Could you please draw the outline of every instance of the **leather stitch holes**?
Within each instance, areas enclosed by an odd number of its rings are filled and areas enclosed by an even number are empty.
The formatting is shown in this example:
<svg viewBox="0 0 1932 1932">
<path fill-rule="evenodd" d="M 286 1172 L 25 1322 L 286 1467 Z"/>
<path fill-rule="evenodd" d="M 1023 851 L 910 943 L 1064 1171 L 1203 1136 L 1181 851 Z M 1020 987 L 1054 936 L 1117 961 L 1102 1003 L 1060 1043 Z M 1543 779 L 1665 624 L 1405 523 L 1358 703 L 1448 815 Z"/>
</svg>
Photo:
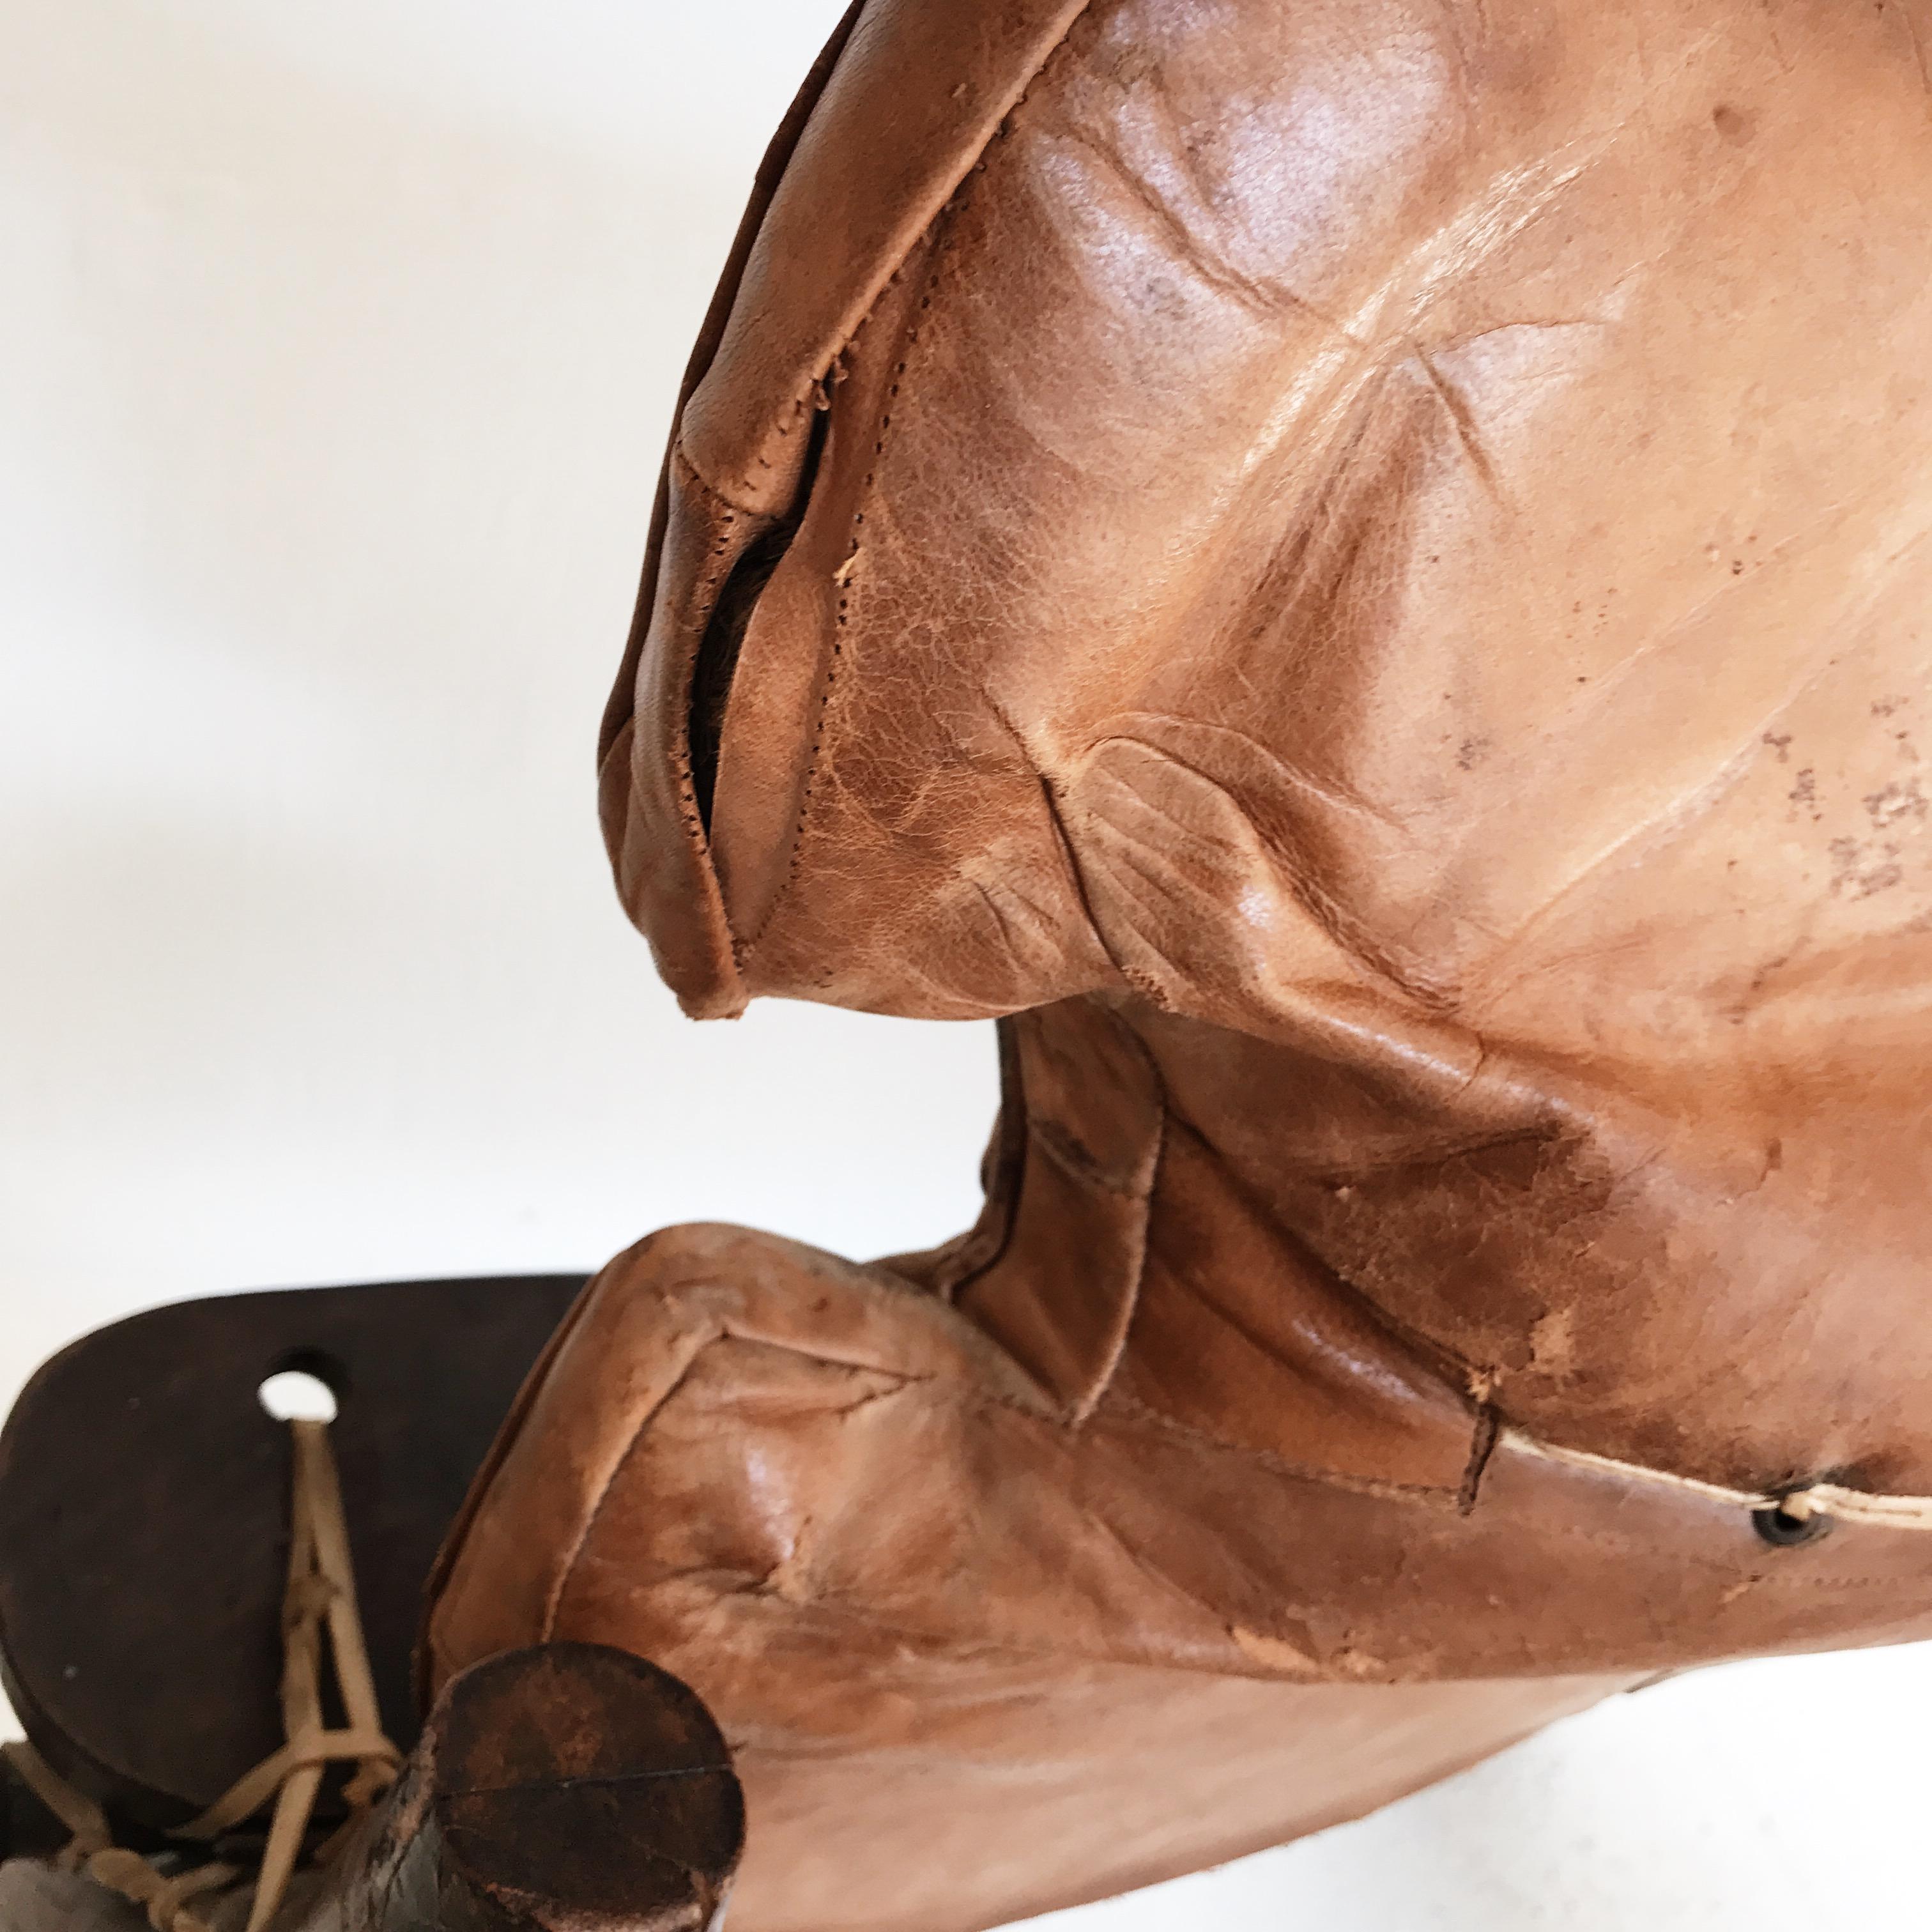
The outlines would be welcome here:
<svg viewBox="0 0 1932 1932">
<path fill-rule="evenodd" d="M 818 775 L 831 701 L 843 660 L 846 633 L 850 626 L 852 580 L 862 546 L 866 504 L 874 487 L 892 423 L 892 412 L 920 334 L 916 322 L 908 332 L 904 356 L 897 363 L 874 444 L 873 461 L 862 482 L 853 519 L 847 554 L 838 577 L 838 589 L 830 656 L 820 695 L 798 812 L 793 827 L 784 884 L 746 944 L 747 948 L 758 942 L 796 883 L 802 861 L 802 842 Z M 935 261 L 919 308 L 922 316 L 931 308 L 932 292 L 943 266 L 943 251 Z"/>
<path fill-rule="evenodd" d="M 723 582 L 730 574 L 734 531 L 741 512 L 710 484 L 680 448 L 675 458 L 683 473 L 715 506 L 719 516 L 718 531 L 710 547 L 710 561 L 695 590 L 693 603 L 708 614 Z M 710 838 L 698 802 L 692 754 L 688 700 L 704 636 L 701 628 L 690 644 L 686 680 L 686 704 L 674 752 L 680 814 L 688 833 L 702 851 L 710 852 Z"/>
<path fill-rule="evenodd" d="M 895 406 L 921 334 L 921 324 L 916 319 L 907 333 L 904 356 L 897 363 L 874 442 L 873 463 L 862 484 L 846 556 L 842 566 L 831 653 L 819 700 L 799 810 L 793 826 L 785 879 L 757 927 L 736 949 L 741 968 L 750 950 L 758 944 L 792 890 L 801 867 L 803 835 L 809 818 L 832 698 L 844 656 L 844 635 L 850 624 L 851 584 L 862 543 L 864 509 L 886 445 Z M 970 167 L 923 232 L 920 240 L 937 236 L 934 262 L 918 307 L 920 318 L 928 314 L 946 262 L 947 231 L 996 146 L 1007 138 L 1036 86 L 1071 41 L 1074 28 L 1090 10 L 1084 7 L 1071 20 Z M 836 369 L 870 326 L 886 292 L 899 283 L 911 250 L 884 284 L 879 296 L 834 354 L 830 367 Z M 827 378 L 820 377 L 814 386 L 822 388 Z"/>
</svg>

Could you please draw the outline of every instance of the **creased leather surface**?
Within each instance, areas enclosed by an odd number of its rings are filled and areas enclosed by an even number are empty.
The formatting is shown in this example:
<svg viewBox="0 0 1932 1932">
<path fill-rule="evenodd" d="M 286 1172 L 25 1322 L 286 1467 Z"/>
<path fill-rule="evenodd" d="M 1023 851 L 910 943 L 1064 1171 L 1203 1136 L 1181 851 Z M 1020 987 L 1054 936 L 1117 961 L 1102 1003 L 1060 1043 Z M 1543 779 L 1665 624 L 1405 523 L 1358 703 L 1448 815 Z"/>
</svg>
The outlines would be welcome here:
<svg viewBox="0 0 1932 1932">
<path fill-rule="evenodd" d="M 1078 8 L 869 0 L 757 228 L 716 351 L 682 417 L 639 660 L 619 691 L 604 800 L 625 897 L 693 1013 L 771 994 L 937 1018 L 1010 1016 L 985 1219 L 946 1250 L 861 1268 L 735 1230 L 674 1230 L 611 1264 L 532 1396 L 452 1555 L 430 1630 L 438 1668 L 547 1634 L 634 1643 L 698 1685 L 744 1751 L 752 1844 L 734 1914 L 747 1932 L 846 1924 L 960 1931 L 1197 1865 L 1361 1812 L 1628 1681 L 1723 1657 L 1932 1635 L 1932 1535 L 1858 1522 L 1780 1550 L 1720 1499 L 1523 1452 L 1508 1432 L 1730 1488 L 1932 1493 L 1922 1087 L 1932 958 L 1928 599 L 1932 531 L 1932 10 L 1687 0 L 1600 8 L 1517 0 L 1094 0 Z M 734 648 L 708 831 L 682 778 L 692 672 L 737 559 L 790 531 Z"/>
</svg>

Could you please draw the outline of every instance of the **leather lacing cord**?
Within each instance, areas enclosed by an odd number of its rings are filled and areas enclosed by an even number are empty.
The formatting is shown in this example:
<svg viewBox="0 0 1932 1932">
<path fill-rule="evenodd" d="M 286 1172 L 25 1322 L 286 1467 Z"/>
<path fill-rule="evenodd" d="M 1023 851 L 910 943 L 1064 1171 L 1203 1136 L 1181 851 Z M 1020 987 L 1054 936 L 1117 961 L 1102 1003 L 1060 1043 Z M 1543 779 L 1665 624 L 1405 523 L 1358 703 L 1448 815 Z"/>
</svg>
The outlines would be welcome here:
<svg viewBox="0 0 1932 1932">
<path fill-rule="evenodd" d="M 1895 1530 L 1932 1530 L 1932 1496 L 1891 1495 L 1860 1490 L 1825 1481 L 1802 1484 L 1780 1492 L 1744 1490 L 1586 1451 L 1554 1446 L 1511 1426 L 1500 1430 L 1498 1442 L 1540 1459 L 1602 1472 L 1624 1479 L 1697 1495 L 1748 1511 L 1766 1540 L 1784 1545 L 1815 1540 L 1838 1520 Z"/>
<path fill-rule="evenodd" d="M 297 1866 L 326 1767 L 352 1762 L 359 1767 L 343 1792 L 350 1816 L 315 1854 L 320 1864 L 340 1849 L 400 1773 L 403 1754 L 383 1732 L 358 1605 L 340 1486 L 326 1422 L 294 1418 L 292 1545 L 282 1616 L 284 1658 L 280 1694 L 286 1742 L 199 1816 L 170 1834 L 189 1842 L 211 1844 L 274 1802 L 265 1849 L 258 1870 L 246 1932 L 264 1932 L 281 1904 Z M 168 1876 L 142 1854 L 116 1845 L 101 1808 L 62 1780 L 28 1744 L 10 1742 L 3 1748 L 28 1786 L 74 1834 L 57 1860 L 144 1909 L 154 1932 L 208 1932 L 195 1903 L 248 1881 L 248 1868 L 217 1859 Z M 326 1632 L 347 1724 L 339 1730 L 325 1727 L 321 1672 Z"/>
</svg>

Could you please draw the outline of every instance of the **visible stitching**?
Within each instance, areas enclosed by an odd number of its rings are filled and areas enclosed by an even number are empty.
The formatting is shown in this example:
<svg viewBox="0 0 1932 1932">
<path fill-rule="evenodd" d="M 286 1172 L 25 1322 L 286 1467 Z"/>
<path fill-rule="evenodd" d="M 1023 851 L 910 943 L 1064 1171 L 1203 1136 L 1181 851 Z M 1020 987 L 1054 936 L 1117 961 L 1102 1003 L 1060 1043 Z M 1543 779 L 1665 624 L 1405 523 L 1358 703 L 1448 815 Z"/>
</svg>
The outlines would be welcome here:
<svg viewBox="0 0 1932 1932">
<path fill-rule="evenodd" d="M 1424 1486 L 1382 1484 L 1301 1467 L 1268 1451 L 1224 1442 L 1116 1394 L 1108 1398 L 1106 1417 L 1130 1433 L 1166 1433 L 1194 1442 L 1216 1454 L 1259 1464 L 1292 1480 L 1398 1503 L 1455 1506 L 1456 1492 Z M 850 1367 L 785 1342 L 736 1336 L 723 1328 L 698 1336 L 688 1361 L 638 1421 L 598 1495 L 548 1600 L 540 1640 L 553 1641 L 563 1598 L 604 1510 L 646 1432 L 685 1385 L 709 1350 L 730 1340 Z M 982 1389 L 937 1377 L 906 1380 L 970 1412 L 1009 1412 L 1052 1426 L 1052 1420 Z M 843 1616 L 866 1627 L 952 1649 L 958 1639 L 947 1634 L 892 1624 L 848 1600 L 820 1594 L 812 1598 L 815 1610 Z M 1795 1582 L 1814 1591 L 1897 1588 L 1900 1579 L 1882 1577 L 1774 1576 L 1767 1572 L 1753 1575 L 1752 1583 L 1773 1589 Z M 1600 1534 L 1569 1524 L 1551 1524 L 1543 1529 L 1620 1557 L 1646 1553 L 1648 1546 L 1634 1539 Z M 1024 1657 L 1094 1658 L 1091 1652 L 1056 1646 L 1039 1648 L 993 1639 L 986 1648 Z M 1122 1540 L 1112 1525 L 1103 1525 L 1126 1557 L 1198 1605 L 1190 1594 Z M 1735 1582 L 1734 1565 L 1688 1553 L 1676 1559 L 1681 1567 Z M 1123 1668 L 1177 1669 L 1191 1674 L 1202 1666 L 1107 1657 L 1096 1660 Z M 1250 1674 L 1208 1667 L 1202 1675 L 1245 1676 Z M 1273 1673 L 1256 1673 L 1258 1681 L 1281 1681 Z M 1317 1681 L 1332 1681 L 1318 1665 Z"/>
<path fill-rule="evenodd" d="M 790 399 L 790 420 L 774 422 L 772 427 L 779 436 L 788 436 L 800 417 L 812 408 L 826 380 L 868 325 L 890 290 L 897 284 L 905 267 L 952 211 L 973 178 L 984 166 L 986 152 L 1009 131 L 1015 116 L 1091 7 L 1090 0 L 1070 19 L 1059 38 L 1046 50 L 1027 83 L 947 198 L 908 247 L 880 286 L 872 302 L 832 352 L 824 372 L 814 375 L 801 392 Z M 774 466 L 762 453 L 756 459 L 764 470 Z"/>
<path fill-rule="evenodd" d="M 1377 1483 L 1372 1479 L 1352 1478 L 1336 1471 L 1310 1469 L 1249 1444 L 1231 1442 L 1147 1408 L 1132 1399 L 1115 1394 L 1108 1397 L 1102 1422 L 1118 1415 L 1125 1429 L 1144 1433 L 1150 1428 L 1188 1440 L 1211 1454 L 1264 1467 L 1279 1477 L 1323 1489 L 1360 1495 L 1375 1499 L 1448 1510 L 1460 1516 L 1457 1490 L 1446 1487 Z M 1582 1544 L 1620 1558 L 1653 1556 L 1654 1546 L 1641 1535 L 1603 1533 L 1569 1523 L 1544 1522 L 1537 1533 Z M 1738 1567 L 1732 1561 L 1686 1552 L 1674 1555 L 1671 1560 L 1676 1567 L 1700 1570 L 1714 1578 L 1736 1581 Z M 1818 1588 L 1830 1587 L 1828 1579 L 1814 1579 Z"/>
<path fill-rule="evenodd" d="M 1446 1486 L 1400 1484 L 1350 1476 L 1338 1471 L 1316 1468 L 1295 1462 L 1276 1452 L 1226 1439 L 1155 1410 L 1136 1400 L 1115 1392 L 1106 1396 L 1104 1421 L 1117 1415 L 1127 1427 L 1142 1434 L 1156 1432 L 1173 1435 L 1206 1449 L 1262 1466 L 1286 1478 L 1385 1500 L 1449 1504 L 1454 1502 L 1458 1492 Z"/>
<path fill-rule="evenodd" d="M 1856 1490 L 1839 1484 L 1827 1473 L 1794 1481 L 1789 1488 L 1746 1491 L 1712 1480 L 1668 1472 L 1601 1454 L 1565 1448 L 1511 1426 L 1504 1430 L 1506 1440 L 1537 1458 L 1628 1480 L 1638 1479 L 1660 1489 L 1696 1495 L 1720 1505 L 1755 1510 L 1774 1506 L 1786 1508 L 1806 1500 L 1817 1513 L 1843 1522 L 1861 1522 L 1882 1528 L 1918 1531 L 1932 1528 L 1932 1498 Z"/>
<path fill-rule="evenodd" d="M 671 450 L 671 462 L 711 500 L 731 516 L 755 517 L 770 514 L 751 506 L 736 502 L 699 469 L 683 440 L 681 424 L 679 436 Z"/>
<path fill-rule="evenodd" d="M 850 622 L 851 567 L 860 554 L 866 509 L 892 422 L 891 405 L 897 397 L 920 332 L 916 323 L 908 332 L 906 356 L 898 363 L 874 443 L 873 465 L 864 478 L 853 518 L 846 559 L 834 577 L 839 586 L 830 657 L 823 673 L 800 800 L 790 837 L 785 879 L 754 929 L 739 947 L 739 962 L 759 941 L 796 882 L 801 862 L 802 838 L 818 776 L 831 699 L 843 658 L 845 634 Z M 920 314 L 928 310 L 944 261 L 943 252 L 934 261 L 920 301 Z M 968 173 L 969 181 L 983 164 L 983 158 Z M 959 190 L 940 214 L 950 212 Z M 886 286 L 898 279 L 896 269 Z"/>
<path fill-rule="evenodd" d="M 739 509 L 710 485 L 685 454 L 680 444 L 673 448 L 673 463 L 682 475 L 695 482 L 718 507 L 721 525 L 710 550 L 711 562 L 695 586 L 691 606 L 706 613 L 704 621 L 693 628 L 685 652 L 680 687 L 684 694 L 670 748 L 680 816 L 698 851 L 709 859 L 710 842 L 697 801 L 690 748 L 689 702 L 705 626 L 720 586 L 730 573 L 736 557 L 736 526 L 751 514 Z"/>
<path fill-rule="evenodd" d="M 824 674 L 800 804 L 790 835 L 785 877 L 755 929 L 734 946 L 741 969 L 750 950 L 758 944 L 796 884 L 802 861 L 802 839 L 817 782 L 831 699 L 844 654 L 844 634 L 850 625 L 851 567 L 860 554 L 865 512 L 892 424 L 892 406 L 898 396 L 921 332 L 916 316 L 928 312 L 946 258 L 943 241 L 938 245 L 904 344 L 905 353 L 896 364 L 874 438 L 872 462 L 860 488 L 846 556 L 842 566 L 831 656 Z M 956 216 L 994 147 L 1010 134 L 1022 110 L 1090 8 L 1084 4 L 1042 58 L 1033 75 L 953 190 L 887 276 L 873 303 L 833 353 L 827 368 L 837 366 L 874 316 L 914 256 Z M 820 375 L 791 406 L 794 422 L 824 378 Z M 790 424 L 778 424 L 779 434 L 788 434 Z"/>
<path fill-rule="evenodd" d="M 775 421 L 771 427 L 780 437 L 788 436 L 800 416 L 804 413 L 812 394 L 809 388 L 802 395 L 793 398 L 790 404 L 790 416 L 789 421 Z M 869 320 L 873 310 L 868 309 L 856 323 L 850 334 L 844 340 L 848 346 Z M 755 458 L 760 468 L 769 471 L 776 467 L 770 458 L 760 451 Z M 885 290 L 897 279 L 898 272 L 896 266 L 874 300 L 874 308 L 882 298 Z M 814 385 L 823 379 L 814 378 Z M 751 486 L 748 478 L 746 487 Z"/>
</svg>

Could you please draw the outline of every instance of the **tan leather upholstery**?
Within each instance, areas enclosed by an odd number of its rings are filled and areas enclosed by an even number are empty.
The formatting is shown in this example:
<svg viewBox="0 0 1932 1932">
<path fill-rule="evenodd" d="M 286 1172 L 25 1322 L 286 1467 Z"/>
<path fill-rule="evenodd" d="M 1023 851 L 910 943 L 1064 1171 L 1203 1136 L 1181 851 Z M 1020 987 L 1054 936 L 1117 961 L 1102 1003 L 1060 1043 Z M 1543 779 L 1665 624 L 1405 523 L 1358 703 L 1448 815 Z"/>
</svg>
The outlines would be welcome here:
<svg viewBox="0 0 1932 1932">
<path fill-rule="evenodd" d="M 1358 1814 L 1626 1682 L 1718 1658 L 1932 1634 L 1932 1534 L 1849 1520 L 1802 1546 L 1772 1547 L 1730 1491 L 1932 1493 L 1923 1086 L 1932 970 L 1932 6 L 1581 0 L 867 0 L 773 160 L 694 368 L 603 767 L 606 824 L 625 899 L 694 1014 L 774 994 L 917 1016 L 1005 1018 L 1006 1100 L 980 1227 L 938 1253 L 861 1268 L 732 1229 L 674 1230 L 610 1265 L 531 1390 L 452 1547 L 430 1636 L 436 1670 L 550 1634 L 632 1643 L 692 1682 L 740 1746 L 752 1816 L 740 1932 L 960 1931 L 1193 1867 Z"/>
</svg>

